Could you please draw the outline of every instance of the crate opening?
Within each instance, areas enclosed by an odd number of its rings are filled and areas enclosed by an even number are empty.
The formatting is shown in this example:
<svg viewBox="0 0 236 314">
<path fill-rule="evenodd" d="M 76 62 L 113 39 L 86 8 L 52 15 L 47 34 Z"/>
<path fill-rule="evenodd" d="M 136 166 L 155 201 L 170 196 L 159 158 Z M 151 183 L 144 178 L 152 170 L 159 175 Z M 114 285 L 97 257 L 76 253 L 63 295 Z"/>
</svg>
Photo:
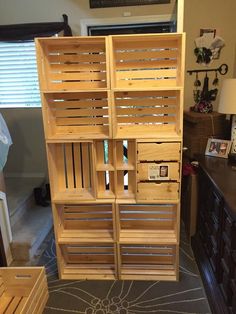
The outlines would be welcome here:
<svg viewBox="0 0 236 314">
<path fill-rule="evenodd" d="M 151 138 L 156 137 L 161 133 L 168 132 L 173 133 L 173 135 L 177 135 L 180 129 L 179 120 L 180 111 L 179 96 L 179 91 L 173 90 L 167 91 L 132 91 L 114 92 L 114 110 L 115 114 L 114 127 L 115 137 L 120 138 L 121 136 L 130 138 L 135 137 L 147 137 Z"/>
<path fill-rule="evenodd" d="M 66 93 L 60 92 L 62 93 L 49 93 L 44 95 L 44 102 L 46 110 L 44 110 L 45 114 L 48 115 L 47 120 L 51 122 L 47 126 L 50 132 L 49 137 L 55 138 L 59 137 L 63 137 L 67 138 L 73 135 L 79 138 L 90 138 L 109 137 L 109 108 L 107 92 L 76 92 Z"/>
<path fill-rule="evenodd" d="M 55 194 L 63 196 L 63 194 L 74 196 L 80 198 L 93 198 L 94 188 L 94 181 L 93 160 L 92 143 L 86 142 L 77 142 L 73 143 L 48 144 L 53 149 L 51 150 L 52 156 L 52 161 L 56 166 L 51 168 L 56 172 L 52 174 L 56 177 L 56 180 L 52 180 Z"/>
</svg>

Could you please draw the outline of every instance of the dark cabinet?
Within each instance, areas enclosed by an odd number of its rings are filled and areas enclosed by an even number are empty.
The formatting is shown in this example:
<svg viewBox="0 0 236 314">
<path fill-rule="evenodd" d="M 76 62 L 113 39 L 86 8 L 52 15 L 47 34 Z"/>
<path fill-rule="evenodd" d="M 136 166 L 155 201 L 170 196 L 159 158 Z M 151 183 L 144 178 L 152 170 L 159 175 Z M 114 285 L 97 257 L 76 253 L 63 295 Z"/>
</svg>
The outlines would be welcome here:
<svg viewBox="0 0 236 314">
<path fill-rule="evenodd" d="M 192 247 L 200 270 L 211 307 L 214 314 L 231 313 L 236 313 L 236 172 L 228 162 L 228 160 L 213 157 L 203 156 L 199 156 L 199 175 L 198 180 L 199 184 L 197 230 L 195 235 L 192 239 Z"/>
</svg>

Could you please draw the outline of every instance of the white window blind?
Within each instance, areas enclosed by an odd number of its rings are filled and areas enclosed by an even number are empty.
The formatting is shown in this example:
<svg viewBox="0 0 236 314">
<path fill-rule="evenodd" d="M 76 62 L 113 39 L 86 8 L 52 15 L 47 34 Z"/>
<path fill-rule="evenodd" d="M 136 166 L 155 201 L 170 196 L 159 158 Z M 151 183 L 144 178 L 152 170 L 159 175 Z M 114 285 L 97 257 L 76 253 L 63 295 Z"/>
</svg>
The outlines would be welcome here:
<svg viewBox="0 0 236 314">
<path fill-rule="evenodd" d="M 19 41 L 15 42 L 0 42 L 0 108 L 40 107 L 41 105 L 40 95 L 38 83 L 38 79 L 36 59 L 36 54 L 34 41 Z"/>
</svg>

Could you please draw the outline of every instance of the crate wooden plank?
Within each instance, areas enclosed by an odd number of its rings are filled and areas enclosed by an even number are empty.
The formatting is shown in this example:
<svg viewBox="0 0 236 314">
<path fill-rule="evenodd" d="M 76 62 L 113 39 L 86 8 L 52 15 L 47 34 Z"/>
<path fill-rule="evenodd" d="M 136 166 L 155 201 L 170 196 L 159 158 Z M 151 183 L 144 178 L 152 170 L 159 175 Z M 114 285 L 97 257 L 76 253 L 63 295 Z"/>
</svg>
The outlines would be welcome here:
<svg viewBox="0 0 236 314">
<path fill-rule="evenodd" d="M 142 183 L 137 183 L 137 199 L 140 200 L 166 200 L 168 203 L 168 200 L 172 200 L 179 199 L 179 183 L 170 182 L 154 183 L 144 183 L 140 182 Z"/>
<path fill-rule="evenodd" d="M 180 143 L 172 143 L 158 142 L 156 143 L 138 143 L 137 147 L 138 151 L 137 157 L 139 162 L 140 161 L 179 161 L 180 159 L 181 148 Z"/>
</svg>

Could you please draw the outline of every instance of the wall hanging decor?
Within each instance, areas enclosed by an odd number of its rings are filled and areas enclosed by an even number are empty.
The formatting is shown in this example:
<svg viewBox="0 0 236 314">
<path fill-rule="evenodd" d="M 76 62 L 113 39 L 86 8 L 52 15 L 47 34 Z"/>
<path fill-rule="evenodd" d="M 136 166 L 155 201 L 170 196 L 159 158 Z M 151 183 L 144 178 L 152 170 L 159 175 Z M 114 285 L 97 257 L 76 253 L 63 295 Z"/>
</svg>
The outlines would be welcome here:
<svg viewBox="0 0 236 314">
<path fill-rule="evenodd" d="M 194 99 L 194 106 L 190 107 L 190 109 L 196 112 L 207 113 L 213 112 L 213 108 L 212 101 L 215 101 L 218 93 L 218 89 L 217 87 L 219 83 L 218 73 L 221 75 L 225 75 L 228 71 L 228 66 L 227 64 L 223 64 L 217 68 L 211 69 L 201 69 L 189 70 L 187 71 L 191 76 L 194 72 L 196 76 L 194 83 L 193 97 Z M 215 88 L 209 89 L 209 81 L 208 72 L 215 72 L 215 76 L 212 82 L 213 87 Z M 201 91 L 200 88 L 202 84 L 199 78 L 199 73 L 205 73 L 205 76 L 203 82 L 203 87 Z"/>
</svg>

